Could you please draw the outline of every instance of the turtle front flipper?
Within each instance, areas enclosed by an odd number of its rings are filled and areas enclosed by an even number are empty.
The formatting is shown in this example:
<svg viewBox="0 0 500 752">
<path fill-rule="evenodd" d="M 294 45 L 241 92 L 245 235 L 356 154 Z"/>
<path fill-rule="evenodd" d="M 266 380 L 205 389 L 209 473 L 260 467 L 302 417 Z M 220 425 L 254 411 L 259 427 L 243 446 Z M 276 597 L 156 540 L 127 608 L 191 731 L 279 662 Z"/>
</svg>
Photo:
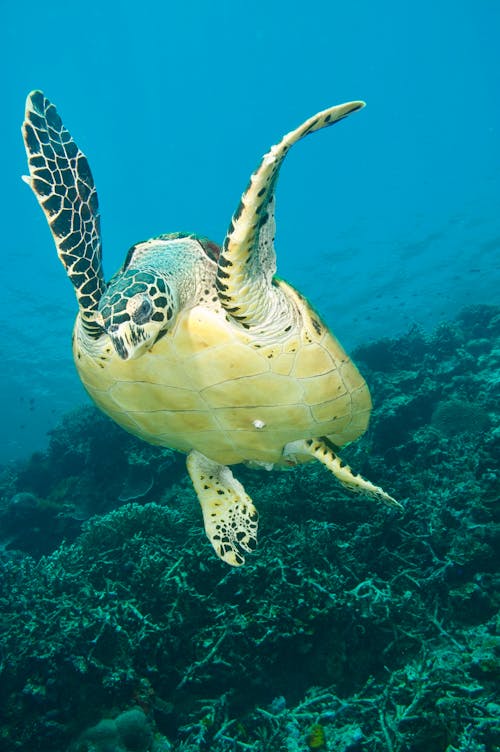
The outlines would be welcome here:
<svg viewBox="0 0 500 752">
<path fill-rule="evenodd" d="M 403 508 L 401 504 L 382 489 L 352 471 L 350 467 L 342 460 L 337 455 L 328 441 L 323 439 L 309 439 L 291 442 L 284 447 L 284 455 L 293 458 L 300 458 L 300 456 L 312 456 L 328 468 L 345 488 L 355 493 L 362 493 L 399 509 Z"/>
<path fill-rule="evenodd" d="M 29 184 L 45 214 L 60 258 L 74 287 L 82 316 L 89 330 L 97 333 L 98 328 L 94 321 L 96 311 L 105 287 L 102 269 L 100 227 L 97 194 L 88 162 L 63 124 L 53 104 L 39 91 L 33 91 L 27 98 L 23 135 L 29 164 L 30 176 L 23 179 Z"/>
<path fill-rule="evenodd" d="M 194 449 L 187 457 L 187 468 L 202 508 L 206 533 L 217 555 L 227 563 L 233 566 L 243 565 L 245 559 L 241 551 L 250 552 L 256 548 L 257 542 L 258 513 L 243 487 L 234 477 L 229 468 L 212 461 Z"/>
<path fill-rule="evenodd" d="M 276 313 L 273 309 L 273 297 L 270 293 L 273 276 L 276 270 L 276 257 L 274 247 L 275 224 L 274 217 L 274 192 L 280 167 L 290 147 L 306 135 L 332 125 L 365 105 L 362 101 L 355 101 L 333 107 L 316 114 L 286 136 L 265 155 L 256 171 L 252 174 L 249 184 L 231 221 L 219 259 L 216 283 L 221 304 L 232 317 L 247 327 L 256 326 L 271 319 Z"/>
</svg>

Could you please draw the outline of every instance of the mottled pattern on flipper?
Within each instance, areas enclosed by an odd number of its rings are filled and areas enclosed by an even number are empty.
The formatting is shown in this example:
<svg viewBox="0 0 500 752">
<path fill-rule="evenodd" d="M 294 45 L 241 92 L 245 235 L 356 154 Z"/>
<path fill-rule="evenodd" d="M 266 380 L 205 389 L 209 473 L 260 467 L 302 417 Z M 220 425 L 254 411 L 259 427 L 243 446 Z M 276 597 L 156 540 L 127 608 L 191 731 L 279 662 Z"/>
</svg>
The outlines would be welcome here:
<svg viewBox="0 0 500 752">
<path fill-rule="evenodd" d="M 326 466 L 335 476 L 340 483 L 351 492 L 360 493 L 376 499 L 399 509 L 403 508 L 401 504 L 382 489 L 351 470 L 349 466 L 337 455 L 327 439 L 310 439 L 292 442 L 285 447 L 284 454 L 290 457 L 304 455 L 310 455 Z"/>
<path fill-rule="evenodd" d="M 105 287 L 102 270 L 100 228 L 97 194 L 89 165 L 86 158 L 62 123 L 54 105 L 39 91 L 33 91 L 27 98 L 25 121 L 23 125 L 23 134 L 29 163 L 30 177 L 25 179 L 33 190 L 45 214 L 55 241 L 59 257 L 73 283 L 83 318 L 92 330 L 92 320 Z"/>
<path fill-rule="evenodd" d="M 231 316 L 245 326 L 256 326 L 267 319 L 271 303 L 270 288 L 273 276 L 276 270 L 276 259 L 274 247 L 275 222 L 274 217 L 274 191 L 281 165 L 290 147 L 306 135 L 332 125 L 364 106 L 364 102 L 356 101 L 329 108 L 308 119 L 300 126 L 288 134 L 264 156 L 258 168 L 252 175 L 248 186 L 233 217 L 227 233 L 219 260 L 216 284 L 222 305 Z"/>
<path fill-rule="evenodd" d="M 256 548 L 257 540 L 258 514 L 251 500 L 240 483 L 234 477 L 229 468 L 214 462 L 198 452 L 192 450 L 187 459 L 187 468 L 202 508 L 206 533 L 217 555 L 228 564 L 235 566 L 243 565 L 245 559 L 242 551 L 251 552 Z"/>
</svg>

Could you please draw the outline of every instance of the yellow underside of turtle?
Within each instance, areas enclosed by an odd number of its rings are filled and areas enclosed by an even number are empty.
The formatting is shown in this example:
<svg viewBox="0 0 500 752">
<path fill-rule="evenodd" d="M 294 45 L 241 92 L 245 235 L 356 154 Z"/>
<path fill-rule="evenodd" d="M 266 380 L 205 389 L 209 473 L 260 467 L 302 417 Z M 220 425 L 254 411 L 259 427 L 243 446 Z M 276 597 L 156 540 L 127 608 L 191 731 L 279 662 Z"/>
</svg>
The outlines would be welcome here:
<svg viewBox="0 0 500 752">
<path fill-rule="evenodd" d="M 100 358 L 86 354 L 75 337 L 74 354 L 78 372 L 87 391 L 100 408 L 127 430 L 149 442 L 186 452 L 195 449 L 214 461 L 224 465 L 245 462 L 279 465 L 291 464 L 283 454 L 283 448 L 288 442 L 324 436 L 339 447 L 356 439 L 367 429 L 371 407 L 370 395 L 365 381 L 333 335 L 323 325 L 319 334 L 309 325 L 280 342 L 259 343 L 243 328 L 228 321 L 224 313 L 198 305 L 181 311 L 170 331 L 137 359 L 125 361 L 120 359 L 109 342 L 103 337 Z M 311 455 L 304 455 L 299 461 L 310 461 Z"/>
</svg>

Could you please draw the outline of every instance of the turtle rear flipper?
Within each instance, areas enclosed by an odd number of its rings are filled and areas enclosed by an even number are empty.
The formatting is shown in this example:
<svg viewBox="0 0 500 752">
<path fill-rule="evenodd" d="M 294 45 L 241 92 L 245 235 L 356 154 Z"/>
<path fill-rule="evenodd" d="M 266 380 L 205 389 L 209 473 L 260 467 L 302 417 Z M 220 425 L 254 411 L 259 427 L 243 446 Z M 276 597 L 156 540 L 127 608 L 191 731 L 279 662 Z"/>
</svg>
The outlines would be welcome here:
<svg viewBox="0 0 500 752">
<path fill-rule="evenodd" d="M 187 468 L 202 508 L 206 533 L 217 555 L 228 564 L 235 566 L 243 565 L 245 559 L 242 551 L 251 552 L 256 548 L 257 540 L 258 514 L 251 500 L 240 483 L 234 477 L 229 468 L 212 461 L 199 452 L 193 450 L 187 457 Z"/>
<path fill-rule="evenodd" d="M 327 439 L 309 439 L 292 442 L 286 445 L 284 449 L 284 455 L 292 457 L 303 455 L 310 455 L 319 461 L 330 470 L 341 484 L 351 492 L 360 493 L 372 498 L 382 501 L 388 505 L 400 509 L 404 509 L 400 503 L 382 489 L 353 471 L 335 452 Z"/>
<path fill-rule="evenodd" d="M 30 176 L 22 178 L 31 186 L 46 216 L 59 256 L 74 287 L 82 316 L 88 328 L 97 332 L 98 328 L 94 321 L 99 301 L 105 288 L 102 269 L 100 227 L 97 194 L 88 162 L 63 124 L 53 104 L 39 91 L 32 91 L 27 98 L 25 119 L 22 130 L 29 164 Z"/>
<path fill-rule="evenodd" d="M 276 269 L 276 256 L 274 246 L 275 222 L 274 216 L 275 188 L 280 168 L 291 146 L 308 134 L 332 125 L 365 106 L 363 101 L 353 101 L 330 108 L 318 113 L 287 134 L 264 155 L 257 170 L 252 174 L 249 184 L 232 219 L 219 257 L 216 283 L 221 304 L 232 317 L 246 327 L 257 326 L 276 318 L 277 312 L 273 308 L 272 282 Z"/>
</svg>

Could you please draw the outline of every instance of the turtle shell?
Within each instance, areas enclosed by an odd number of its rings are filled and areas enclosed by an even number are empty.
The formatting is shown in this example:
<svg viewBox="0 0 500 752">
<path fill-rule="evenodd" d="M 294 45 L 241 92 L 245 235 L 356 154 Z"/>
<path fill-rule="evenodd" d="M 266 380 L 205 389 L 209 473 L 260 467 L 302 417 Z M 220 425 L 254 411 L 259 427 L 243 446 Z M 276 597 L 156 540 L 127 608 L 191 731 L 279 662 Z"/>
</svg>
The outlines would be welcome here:
<svg viewBox="0 0 500 752">
<path fill-rule="evenodd" d="M 100 350 L 91 354 L 79 344 L 79 322 L 77 318 L 74 355 L 78 372 L 87 391 L 100 408 L 125 429 L 149 442 L 186 452 L 195 449 L 214 461 L 223 465 L 245 462 L 285 465 L 289 462 L 283 455 L 283 448 L 287 443 L 301 439 L 325 436 L 338 447 L 354 440 L 367 429 L 371 407 L 370 395 L 364 380 L 339 343 L 299 294 L 285 282 L 278 282 L 286 294 L 293 298 L 301 312 L 302 327 L 273 342 L 260 341 L 247 330 L 228 319 L 224 312 L 197 305 L 180 311 L 172 328 L 147 352 L 136 359 L 123 361 L 119 358 L 106 334 L 96 345 Z"/>
</svg>

